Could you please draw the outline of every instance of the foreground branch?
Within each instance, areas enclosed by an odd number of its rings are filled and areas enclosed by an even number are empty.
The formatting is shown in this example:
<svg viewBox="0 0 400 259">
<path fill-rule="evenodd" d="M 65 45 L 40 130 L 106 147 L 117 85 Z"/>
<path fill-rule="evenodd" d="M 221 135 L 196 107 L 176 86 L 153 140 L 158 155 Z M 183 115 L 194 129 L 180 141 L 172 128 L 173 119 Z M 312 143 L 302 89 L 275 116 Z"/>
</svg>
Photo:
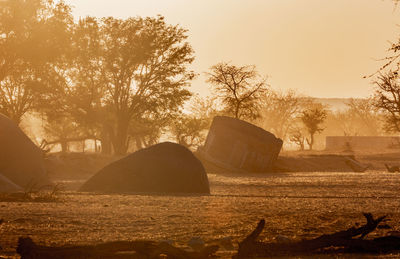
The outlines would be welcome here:
<svg viewBox="0 0 400 259">
<path fill-rule="evenodd" d="M 344 231 L 340 231 L 329 235 L 323 235 L 315 239 L 298 241 L 283 243 L 265 243 L 257 241 L 258 236 L 260 235 L 265 225 L 265 221 L 261 220 L 255 230 L 239 244 L 239 249 L 236 258 L 243 258 L 264 257 L 282 255 L 293 255 L 310 254 L 326 252 L 330 249 L 334 251 L 348 252 L 367 253 L 384 253 L 400 251 L 400 237 L 394 236 L 387 236 L 369 240 L 362 239 L 376 229 L 379 224 L 387 216 L 383 216 L 376 219 L 369 213 L 363 213 L 368 223 L 358 228 L 352 227 Z"/>
<path fill-rule="evenodd" d="M 159 243 L 151 241 L 123 241 L 109 242 L 97 245 L 89 246 L 76 246 L 54 247 L 40 246 L 34 243 L 31 238 L 22 238 L 20 237 L 18 241 L 17 253 L 21 256 L 21 259 L 52 258 L 56 259 L 59 258 L 67 259 L 78 258 L 120 258 L 147 259 L 160 258 L 160 255 L 164 255 L 168 258 L 179 259 L 194 259 L 213 258 L 214 254 L 218 249 L 218 246 L 207 246 L 198 252 L 189 252 L 164 242 Z"/>
</svg>

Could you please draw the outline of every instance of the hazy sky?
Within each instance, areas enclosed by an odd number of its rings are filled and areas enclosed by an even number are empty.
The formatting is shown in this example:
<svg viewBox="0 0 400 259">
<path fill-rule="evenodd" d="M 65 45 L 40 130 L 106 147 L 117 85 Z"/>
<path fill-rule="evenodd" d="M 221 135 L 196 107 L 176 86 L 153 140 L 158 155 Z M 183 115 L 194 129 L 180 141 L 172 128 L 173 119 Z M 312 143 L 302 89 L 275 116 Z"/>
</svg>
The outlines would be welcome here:
<svg viewBox="0 0 400 259">
<path fill-rule="evenodd" d="M 212 0 L 66 0 L 74 6 L 73 12 L 77 18 L 89 15 L 98 17 L 109 16 L 119 17 L 164 15 L 169 24 L 178 24 L 189 30 L 189 40 L 195 51 L 196 60 L 193 65 L 194 70 L 201 74 L 193 83 L 192 90 L 203 95 L 209 94 L 209 87 L 205 82 L 204 72 L 211 66 L 222 61 L 230 61 L 236 65 L 256 64 L 260 74 L 269 76 L 269 84 L 276 89 L 283 89 L 293 88 L 304 94 L 319 97 L 365 97 L 372 93 L 371 79 L 362 79 L 364 75 L 371 74 L 379 68 L 380 63 L 375 60 L 386 56 L 390 42 L 395 42 L 400 35 L 400 6 L 395 9 L 392 0 Z"/>
</svg>

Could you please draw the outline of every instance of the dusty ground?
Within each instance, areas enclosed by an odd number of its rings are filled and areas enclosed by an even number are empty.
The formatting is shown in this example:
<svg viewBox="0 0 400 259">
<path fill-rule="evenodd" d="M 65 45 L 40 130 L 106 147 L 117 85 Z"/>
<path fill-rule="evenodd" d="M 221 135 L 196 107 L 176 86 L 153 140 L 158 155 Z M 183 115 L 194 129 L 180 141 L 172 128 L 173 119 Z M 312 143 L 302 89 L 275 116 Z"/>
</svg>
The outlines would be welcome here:
<svg viewBox="0 0 400 259">
<path fill-rule="evenodd" d="M 400 231 L 400 174 L 377 171 L 369 171 L 364 173 L 332 172 L 294 173 L 242 176 L 209 174 L 212 195 L 208 196 L 162 196 L 130 195 L 94 195 L 65 191 L 60 196 L 60 202 L 0 202 L 0 218 L 5 220 L 0 226 L 0 255 L 8 257 L 15 256 L 16 243 L 19 236 L 30 236 L 34 241 L 48 245 L 87 244 L 115 240 L 149 239 L 154 240 L 173 240 L 177 246 L 185 246 L 190 238 L 197 236 L 209 243 L 225 237 L 230 237 L 234 246 L 250 232 L 261 218 L 265 218 L 267 223 L 266 228 L 261 238 L 272 242 L 277 235 L 284 235 L 292 239 L 310 238 L 348 228 L 356 223 L 363 223 L 362 212 L 370 212 L 377 216 L 388 215 L 391 221 L 387 222 L 392 227 L 391 231 Z M 79 186 L 83 180 L 63 181 L 67 189 L 71 190 Z M 235 252 L 231 249 L 218 252 L 224 258 L 228 258 Z M 386 258 L 399 258 L 400 254 L 379 256 Z M 339 255 L 338 257 L 354 258 L 354 255 L 348 256 Z M 381 235 L 385 230 L 379 230 L 376 234 Z M 357 258 L 366 258 L 365 254 Z"/>
</svg>

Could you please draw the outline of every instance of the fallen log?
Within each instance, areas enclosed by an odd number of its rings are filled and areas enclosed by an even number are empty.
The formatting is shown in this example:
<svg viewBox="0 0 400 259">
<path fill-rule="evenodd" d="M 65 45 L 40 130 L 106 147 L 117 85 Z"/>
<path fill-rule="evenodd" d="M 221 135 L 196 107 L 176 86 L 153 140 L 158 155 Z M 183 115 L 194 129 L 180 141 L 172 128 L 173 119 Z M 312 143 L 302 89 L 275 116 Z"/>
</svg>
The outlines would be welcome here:
<svg viewBox="0 0 400 259">
<path fill-rule="evenodd" d="M 199 251 L 189 252 L 177 247 L 175 247 L 165 242 L 141 241 L 119 241 L 103 243 L 104 244 L 81 246 L 67 246 L 55 247 L 41 246 L 34 243 L 32 239 L 28 237 L 26 238 L 20 237 L 18 241 L 17 253 L 21 256 L 21 259 L 58 258 L 70 259 L 74 258 L 119 258 L 144 259 L 163 258 L 160 256 L 164 256 L 169 259 L 194 259 L 215 258 L 214 254 L 218 250 L 219 246 L 207 246 Z"/>
<path fill-rule="evenodd" d="M 400 172 L 400 167 L 395 165 L 396 166 L 389 166 L 389 165 L 385 163 L 386 164 L 384 164 L 388 172 Z"/>
<path fill-rule="evenodd" d="M 265 226 L 265 220 L 261 220 L 254 231 L 241 242 L 239 244 L 238 254 L 234 258 L 244 258 L 265 257 L 291 255 L 300 255 L 320 253 L 338 252 L 351 253 L 379 253 L 400 252 L 400 237 L 396 236 L 387 236 L 368 240 L 364 239 L 368 234 L 375 230 L 386 216 L 383 216 L 376 219 L 369 213 L 364 213 L 367 223 L 359 228 L 353 227 L 346 230 L 327 235 L 323 235 L 314 239 L 297 241 L 282 243 L 268 243 L 256 241 Z"/>
</svg>

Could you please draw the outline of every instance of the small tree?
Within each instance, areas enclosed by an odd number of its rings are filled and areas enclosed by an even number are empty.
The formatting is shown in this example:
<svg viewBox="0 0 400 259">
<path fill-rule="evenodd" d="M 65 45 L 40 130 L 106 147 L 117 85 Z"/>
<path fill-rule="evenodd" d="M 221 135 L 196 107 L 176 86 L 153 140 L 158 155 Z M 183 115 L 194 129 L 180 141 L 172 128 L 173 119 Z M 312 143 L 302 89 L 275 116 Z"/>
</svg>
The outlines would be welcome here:
<svg viewBox="0 0 400 259">
<path fill-rule="evenodd" d="M 48 117 L 44 126 L 45 136 L 46 137 L 43 143 L 42 142 L 43 147 L 48 147 L 60 144 L 62 154 L 69 151 L 69 146 L 70 142 L 86 140 L 86 137 L 83 137 L 76 123 L 72 119 L 72 118 L 67 116 L 61 115 L 57 115 L 55 116 Z"/>
<path fill-rule="evenodd" d="M 267 90 L 266 83 L 266 79 L 260 77 L 255 68 L 255 66 L 243 66 L 239 67 L 223 62 L 210 67 L 211 73 L 206 73 L 208 76 L 207 82 L 208 82 L 215 86 L 216 95 L 220 98 L 227 112 L 236 118 L 241 119 L 248 119 L 252 120 L 257 118 L 259 115 L 260 104 L 259 100 Z"/>
<path fill-rule="evenodd" d="M 200 146 L 204 144 L 206 138 L 207 132 L 211 125 L 213 118 L 218 115 L 223 114 L 218 109 L 217 101 L 215 97 L 208 97 L 202 98 L 198 95 L 194 95 L 191 99 L 188 109 L 191 112 L 188 114 L 181 114 L 170 121 L 170 132 L 177 142 L 193 150 Z"/>
<path fill-rule="evenodd" d="M 164 133 L 165 128 L 168 126 L 169 121 L 168 117 L 161 118 L 157 117 L 147 117 L 145 118 L 141 118 L 137 120 L 132 120 L 129 129 L 129 138 L 133 139 L 131 146 L 131 148 L 136 149 L 141 149 L 158 143 L 161 137 Z"/>
<path fill-rule="evenodd" d="M 280 92 L 271 92 L 266 96 L 265 101 L 263 101 L 262 108 L 261 112 L 262 120 L 261 124 L 265 129 L 270 131 L 280 138 L 284 140 L 286 139 L 288 134 L 292 131 L 295 123 L 296 118 L 301 110 L 302 100 L 298 94 L 294 90 L 290 90 L 284 93 Z"/>
<path fill-rule="evenodd" d="M 385 74 L 381 74 L 375 82 L 376 90 L 374 96 L 375 101 L 374 105 L 380 110 L 384 112 L 385 120 L 384 129 L 388 132 L 400 132 L 400 85 L 399 76 L 397 72 L 391 71 Z"/>
<path fill-rule="evenodd" d="M 203 144 L 206 136 L 205 131 L 208 127 L 208 122 L 206 119 L 198 118 L 194 116 L 188 115 L 183 115 L 178 117 L 176 121 L 171 126 L 171 131 L 175 138 L 178 143 L 188 148 L 195 149 Z"/>
<path fill-rule="evenodd" d="M 302 111 L 300 118 L 310 136 L 310 138 L 306 138 L 307 143 L 309 146 L 309 150 L 313 150 L 314 139 L 314 135 L 323 131 L 325 129 L 320 126 L 325 120 L 327 116 L 327 112 L 324 108 L 318 107 L 313 107 L 315 108 L 310 108 Z"/>
<path fill-rule="evenodd" d="M 355 136 L 360 135 L 360 132 L 362 128 L 359 127 L 359 124 L 354 113 L 349 110 L 345 110 L 345 111 L 338 110 L 329 114 L 327 118 L 326 123 L 328 130 L 330 127 L 332 132 L 332 128 L 336 129 L 335 133 L 333 134 L 337 135 L 342 134 L 345 136 Z"/>
<path fill-rule="evenodd" d="M 346 105 L 349 107 L 348 113 L 353 116 L 360 128 L 362 128 L 366 135 L 376 136 L 380 134 L 379 130 L 381 125 L 380 126 L 381 117 L 377 109 L 374 105 L 374 98 L 358 99 L 353 99 L 352 97 Z"/>
<path fill-rule="evenodd" d="M 291 130 L 289 140 L 295 144 L 299 146 L 299 150 L 302 151 L 304 150 L 304 146 L 305 138 L 303 133 L 301 129 L 302 128 L 295 128 Z"/>
</svg>

